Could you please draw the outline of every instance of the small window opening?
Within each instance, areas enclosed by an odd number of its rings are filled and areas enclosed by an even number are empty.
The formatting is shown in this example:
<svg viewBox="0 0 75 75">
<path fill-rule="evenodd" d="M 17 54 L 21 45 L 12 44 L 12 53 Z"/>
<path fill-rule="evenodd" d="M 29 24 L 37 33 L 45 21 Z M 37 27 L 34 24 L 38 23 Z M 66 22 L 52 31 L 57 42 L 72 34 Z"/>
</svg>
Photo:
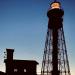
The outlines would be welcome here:
<svg viewBox="0 0 75 75">
<path fill-rule="evenodd" d="M 26 72 L 26 69 L 24 69 L 24 72 Z"/>
<path fill-rule="evenodd" d="M 17 72 L 18 70 L 19 69 L 14 69 L 14 72 Z"/>
</svg>

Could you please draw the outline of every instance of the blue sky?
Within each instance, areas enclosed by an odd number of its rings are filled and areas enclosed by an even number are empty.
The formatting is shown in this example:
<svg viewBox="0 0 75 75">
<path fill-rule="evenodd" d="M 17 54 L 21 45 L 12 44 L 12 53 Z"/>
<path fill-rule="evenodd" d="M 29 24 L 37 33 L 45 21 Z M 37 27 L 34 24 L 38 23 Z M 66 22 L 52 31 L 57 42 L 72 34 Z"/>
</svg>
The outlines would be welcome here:
<svg viewBox="0 0 75 75">
<path fill-rule="evenodd" d="M 38 71 L 40 71 L 41 64 L 43 55 L 43 52 L 45 41 L 47 29 L 48 19 L 46 13 L 47 15 L 47 11 L 49 7 L 49 3 L 53 1 L 51 0 L 0 0 L 0 69 L 1 71 L 5 71 L 4 66 L 4 52 L 6 48 L 14 48 L 15 50 L 14 54 L 14 58 L 17 59 L 35 60 L 39 62 Z M 72 75 L 74 75 L 75 74 L 74 70 L 75 72 L 74 66 L 75 68 L 75 62 L 74 64 L 75 60 L 74 61 L 75 53 L 75 49 L 74 51 L 75 47 L 74 45 L 75 43 L 75 11 L 74 9 L 75 5 L 75 1 L 73 0 L 69 1 L 71 0 L 66 1 L 68 0 L 60 0 L 62 3 L 62 8 L 64 9 L 65 13 L 63 19 L 64 17 L 64 23 L 63 21 L 64 27 L 65 37 L 67 48 L 69 59 L 71 70 Z"/>
</svg>

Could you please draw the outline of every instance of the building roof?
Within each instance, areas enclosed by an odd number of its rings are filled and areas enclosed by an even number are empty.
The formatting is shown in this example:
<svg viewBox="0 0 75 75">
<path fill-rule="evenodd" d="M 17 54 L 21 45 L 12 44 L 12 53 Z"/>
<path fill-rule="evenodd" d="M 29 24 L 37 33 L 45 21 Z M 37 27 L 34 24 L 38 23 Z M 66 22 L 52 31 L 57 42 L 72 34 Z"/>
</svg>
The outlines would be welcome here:
<svg viewBox="0 0 75 75">
<path fill-rule="evenodd" d="M 21 60 L 13 59 L 14 64 L 15 63 L 20 62 L 31 63 L 35 64 L 39 64 L 37 61 L 33 60 Z"/>
<path fill-rule="evenodd" d="M 32 63 L 30 64 L 37 64 L 35 65 L 39 64 L 37 61 L 33 60 L 23 60 L 13 59 L 13 63 L 27 63 L 25 64 L 30 63 L 28 64 Z M 4 61 L 6 64 L 7 60 L 7 59 L 5 59 Z"/>
</svg>

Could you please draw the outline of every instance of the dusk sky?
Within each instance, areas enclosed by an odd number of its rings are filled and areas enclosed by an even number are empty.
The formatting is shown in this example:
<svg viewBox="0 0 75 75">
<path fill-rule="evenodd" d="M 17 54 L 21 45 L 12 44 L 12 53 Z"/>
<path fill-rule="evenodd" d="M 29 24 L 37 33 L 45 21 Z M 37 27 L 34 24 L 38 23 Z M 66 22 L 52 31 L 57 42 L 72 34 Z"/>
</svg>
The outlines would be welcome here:
<svg viewBox="0 0 75 75">
<path fill-rule="evenodd" d="M 48 22 L 47 11 L 48 11 L 50 2 L 52 2 L 52 0 L 0 0 L 0 71 L 5 71 L 4 57 L 4 53 L 6 49 L 7 48 L 11 48 L 15 49 L 14 56 L 15 59 L 32 60 L 37 60 L 35 61 L 39 62 L 38 68 L 38 72 L 42 71 L 40 69 L 42 64 L 41 64 L 43 56 L 45 42 L 47 29 Z M 69 63 L 71 71 L 71 75 L 75 75 L 75 1 L 73 0 L 58 0 L 61 1 L 62 8 L 63 8 L 65 13 L 63 18 L 64 18 L 63 26 L 64 26 L 65 37 L 66 43 L 68 54 Z"/>
</svg>

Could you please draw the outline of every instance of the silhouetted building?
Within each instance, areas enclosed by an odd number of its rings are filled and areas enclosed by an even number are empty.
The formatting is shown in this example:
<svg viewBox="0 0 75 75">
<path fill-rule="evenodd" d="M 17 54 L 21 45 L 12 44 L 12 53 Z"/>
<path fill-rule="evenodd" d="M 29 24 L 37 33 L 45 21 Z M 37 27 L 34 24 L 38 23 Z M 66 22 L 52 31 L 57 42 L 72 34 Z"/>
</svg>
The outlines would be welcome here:
<svg viewBox="0 0 75 75">
<path fill-rule="evenodd" d="M 37 75 L 36 68 L 38 63 L 36 61 L 32 60 L 19 60 L 13 59 L 13 55 L 14 49 L 6 49 L 7 55 L 7 59 L 4 60 L 6 67 L 6 74 L 9 75 Z"/>
</svg>

